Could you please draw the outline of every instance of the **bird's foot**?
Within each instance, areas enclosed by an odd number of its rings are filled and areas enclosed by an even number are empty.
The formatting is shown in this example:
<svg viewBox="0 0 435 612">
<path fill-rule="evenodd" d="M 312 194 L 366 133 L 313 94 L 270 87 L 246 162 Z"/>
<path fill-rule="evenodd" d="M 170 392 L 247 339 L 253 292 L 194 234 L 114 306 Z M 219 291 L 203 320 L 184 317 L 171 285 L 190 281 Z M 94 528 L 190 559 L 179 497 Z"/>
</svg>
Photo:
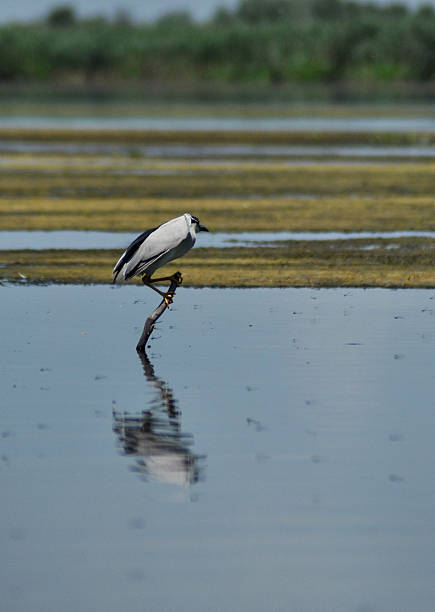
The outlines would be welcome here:
<svg viewBox="0 0 435 612">
<path fill-rule="evenodd" d="M 176 285 L 181 285 L 183 281 L 182 275 L 181 272 L 178 271 L 172 275 L 172 280 L 178 284 Z"/>
</svg>

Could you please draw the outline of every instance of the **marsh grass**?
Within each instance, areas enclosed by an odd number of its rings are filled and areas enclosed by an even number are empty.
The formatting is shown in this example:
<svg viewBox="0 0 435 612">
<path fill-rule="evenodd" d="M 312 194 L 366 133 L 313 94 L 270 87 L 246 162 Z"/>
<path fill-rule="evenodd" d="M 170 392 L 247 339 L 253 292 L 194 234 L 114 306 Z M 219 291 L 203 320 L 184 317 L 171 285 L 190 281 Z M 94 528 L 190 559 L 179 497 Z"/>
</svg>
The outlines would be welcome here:
<svg viewBox="0 0 435 612">
<path fill-rule="evenodd" d="M 0 127 L 0 141 L 13 142 L 68 143 L 107 143 L 134 146 L 144 145 L 175 144 L 209 145 L 213 144 L 286 145 L 357 145 L 390 146 L 427 145 L 435 143 L 435 132 L 342 131 L 338 130 L 324 131 L 296 131 L 282 130 L 278 131 L 268 130 L 263 131 L 249 130 L 165 130 L 95 129 L 29 128 L 14 128 Z"/>
<path fill-rule="evenodd" d="M 3 230 L 87 230 L 140 232 L 143 228 L 156 226 L 166 219 L 187 211 L 207 220 L 207 225 L 214 231 L 236 232 L 247 231 L 362 231 L 435 230 L 435 210 L 433 197 L 411 195 L 367 197 L 343 195 L 334 197 L 244 198 L 194 198 L 187 200 L 160 198 L 48 198 L 40 197 L 18 198 L 6 198 L 0 201 L 0 225 Z"/>
<path fill-rule="evenodd" d="M 235 164 L 226 168 L 217 164 L 214 168 L 210 165 L 202 167 L 187 164 L 176 167 L 163 163 L 158 167 L 144 163 L 142 169 L 135 172 L 122 171 L 122 167 L 116 172 L 99 169 L 55 168 L 50 170 L 37 168 L 19 169 L 4 166 L 0 175 L 0 192 L 5 197 L 23 198 L 39 196 L 55 198 L 176 198 L 180 199 L 220 197 L 227 198 L 272 197 L 294 195 L 372 195 L 433 195 L 435 163 L 426 161 L 421 163 L 383 164 L 358 164 L 310 165 L 304 166 L 289 163 L 285 167 L 281 164 Z"/>
</svg>

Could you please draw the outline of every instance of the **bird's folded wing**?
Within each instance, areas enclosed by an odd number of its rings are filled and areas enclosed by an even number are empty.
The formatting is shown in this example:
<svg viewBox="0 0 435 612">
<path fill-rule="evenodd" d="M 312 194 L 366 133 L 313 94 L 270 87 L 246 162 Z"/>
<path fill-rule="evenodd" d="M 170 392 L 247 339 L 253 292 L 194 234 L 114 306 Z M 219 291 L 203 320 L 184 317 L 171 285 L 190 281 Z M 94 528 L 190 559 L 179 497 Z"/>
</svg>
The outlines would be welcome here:
<svg viewBox="0 0 435 612">
<path fill-rule="evenodd" d="M 153 228 L 144 232 L 135 238 L 135 239 L 129 246 L 119 259 L 114 268 L 112 273 L 114 274 L 120 271 L 124 264 L 129 261 L 140 246 L 148 236 L 154 232 L 158 228 Z"/>
<path fill-rule="evenodd" d="M 140 245 L 126 264 L 124 272 L 125 278 L 129 278 L 138 272 L 142 267 L 146 270 L 146 264 L 160 257 L 170 250 L 177 248 L 186 237 L 186 224 L 184 219 L 177 218 L 159 227 L 146 238 Z"/>
</svg>

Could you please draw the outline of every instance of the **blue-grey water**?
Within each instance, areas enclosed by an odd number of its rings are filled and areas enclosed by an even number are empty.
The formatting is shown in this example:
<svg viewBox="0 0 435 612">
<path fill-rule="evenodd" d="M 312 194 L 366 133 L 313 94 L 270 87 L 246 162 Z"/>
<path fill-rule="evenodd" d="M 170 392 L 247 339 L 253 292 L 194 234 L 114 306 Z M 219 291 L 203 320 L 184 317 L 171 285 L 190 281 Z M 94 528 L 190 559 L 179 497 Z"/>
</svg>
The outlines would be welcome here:
<svg viewBox="0 0 435 612">
<path fill-rule="evenodd" d="M 379 164 L 379 158 L 387 158 L 390 164 L 405 158 L 435 158 L 435 146 L 431 145 L 388 146 L 346 145 L 325 145 L 321 146 L 313 145 L 300 146 L 292 145 L 222 145 L 170 144 L 145 145 L 131 144 L 83 142 L 76 143 L 62 142 L 32 142 L 23 140 L 15 141 L 0 140 L 0 150 L 3 154 L 8 153 L 30 152 L 35 153 L 90 154 L 128 154 L 135 153 L 146 157 L 173 158 L 199 158 L 207 162 L 234 157 L 258 158 L 265 159 L 278 157 L 302 164 L 314 163 L 335 164 L 334 158 L 339 159 L 341 163 L 353 164 L 357 158 L 377 159 Z M 0 163 L 10 163 L 10 158 L 4 157 Z M 309 158 L 315 156 L 315 162 Z"/>
<path fill-rule="evenodd" d="M 273 131 L 278 130 L 301 131 L 313 130 L 318 131 L 344 131 L 348 132 L 371 131 L 377 132 L 382 131 L 405 132 L 413 131 L 426 132 L 435 130 L 435 118 L 427 117 L 334 117 L 326 118 L 312 117 L 308 118 L 276 117 L 267 118 L 261 117 L 250 118 L 238 117 L 155 117 L 86 116 L 64 117 L 45 115 L 2 115 L 0 119 L 0 127 L 17 128 L 57 128 L 80 129 L 175 130 L 191 130 L 195 131 L 210 130 L 231 131 L 235 130 L 258 131 Z"/>
<path fill-rule="evenodd" d="M 126 248 L 136 237 L 138 233 L 122 232 L 78 231 L 71 230 L 52 231 L 0 231 L 0 250 L 23 250 L 30 249 L 34 250 L 55 249 L 107 249 Z M 385 238 L 396 239 L 406 237 L 435 237 L 435 231 L 404 231 L 382 232 L 337 232 L 241 232 L 229 233 L 223 232 L 202 234 L 197 239 L 196 246 L 203 247 L 226 248 L 237 246 L 277 246 L 282 241 L 296 240 L 311 241 L 338 240 L 351 240 L 367 238 Z"/>
<path fill-rule="evenodd" d="M 165 312 L 150 343 L 149 363 L 140 361 L 134 349 L 146 315 L 156 306 L 154 294 L 145 288 L 97 286 L 2 286 L 0 305 L 1 363 L 0 466 L 3 496 L 0 508 L 2 570 L 0 577 L 2 609 L 12 612 L 43 612 L 176 610 L 180 612 L 226 611 L 274 612 L 329 610 L 336 612 L 432 612 L 435 607 L 433 569 L 435 562 L 435 494 L 434 315 L 434 290 L 338 289 L 179 289 L 172 310 Z"/>
</svg>

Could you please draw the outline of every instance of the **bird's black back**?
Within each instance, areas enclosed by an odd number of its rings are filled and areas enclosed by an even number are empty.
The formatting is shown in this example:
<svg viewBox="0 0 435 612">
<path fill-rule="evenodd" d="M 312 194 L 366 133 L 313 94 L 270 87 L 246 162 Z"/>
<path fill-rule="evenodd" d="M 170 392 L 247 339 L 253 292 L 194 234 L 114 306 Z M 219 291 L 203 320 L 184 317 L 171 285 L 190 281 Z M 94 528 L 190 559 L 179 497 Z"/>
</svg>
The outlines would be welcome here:
<svg viewBox="0 0 435 612">
<path fill-rule="evenodd" d="M 114 270 L 115 276 L 112 282 L 115 282 L 118 274 L 126 262 L 127 263 L 132 258 L 140 246 L 146 239 L 152 233 L 159 228 L 155 227 L 145 231 L 136 238 L 128 247 L 120 260 Z"/>
</svg>

